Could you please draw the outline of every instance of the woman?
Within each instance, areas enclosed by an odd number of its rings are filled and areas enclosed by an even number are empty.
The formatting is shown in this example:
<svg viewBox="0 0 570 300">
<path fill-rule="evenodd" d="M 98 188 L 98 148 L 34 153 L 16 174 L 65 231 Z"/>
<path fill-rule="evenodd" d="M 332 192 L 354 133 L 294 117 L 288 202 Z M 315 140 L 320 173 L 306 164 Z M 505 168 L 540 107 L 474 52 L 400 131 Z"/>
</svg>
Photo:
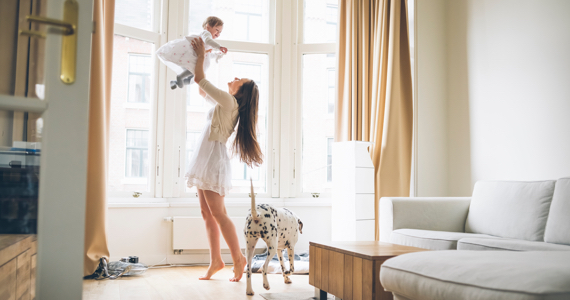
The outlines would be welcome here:
<svg viewBox="0 0 570 300">
<path fill-rule="evenodd" d="M 190 161 L 189 172 L 185 175 L 188 179 L 188 187 L 196 186 L 202 214 L 207 229 L 210 251 L 210 265 L 205 275 L 199 278 L 207 281 L 211 276 L 224 267 L 220 249 L 220 231 L 229 247 L 234 265 L 234 277 L 229 280 L 235 283 L 241 279 L 247 260 L 241 252 L 235 227 L 233 223 L 227 214 L 224 202 L 224 196 L 231 188 L 231 168 L 230 161 L 225 144 L 239 121 L 236 136 L 232 146 L 232 151 L 239 156 L 240 160 L 249 166 L 260 165 L 263 161 L 261 149 L 256 139 L 256 130 L 259 95 L 258 87 L 253 80 L 236 78 L 228 84 L 228 93 L 213 86 L 205 77 L 203 65 L 206 53 L 203 41 L 199 39 L 193 39 L 192 45 L 198 58 L 196 64 L 194 81 L 200 85 L 200 94 L 215 105 L 208 113 L 206 125 L 199 139 L 199 144 Z"/>
</svg>

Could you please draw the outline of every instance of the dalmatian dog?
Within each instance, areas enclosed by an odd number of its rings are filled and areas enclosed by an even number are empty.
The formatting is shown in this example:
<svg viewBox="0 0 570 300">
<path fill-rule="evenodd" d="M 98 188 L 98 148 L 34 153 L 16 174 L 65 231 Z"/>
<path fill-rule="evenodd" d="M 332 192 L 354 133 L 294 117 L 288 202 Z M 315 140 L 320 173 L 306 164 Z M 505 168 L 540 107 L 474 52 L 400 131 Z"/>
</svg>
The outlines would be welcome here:
<svg viewBox="0 0 570 300">
<path fill-rule="evenodd" d="M 288 284 L 292 282 L 288 276 L 294 272 L 294 248 L 298 240 L 298 236 L 302 231 L 303 224 L 297 215 L 285 208 L 275 208 L 267 204 L 255 205 L 255 197 L 252 184 L 251 189 L 251 213 L 247 216 L 244 230 L 246 243 L 247 273 L 247 284 L 246 295 L 254 295 L 251 283 L 251 266 L 254 253 L 255 247 L 259 238 L 264 240 L 268 249 L 268 255 L 262 269 L 263 279 L 263 287 L 267 290 L 271 289 L 267 278 L 267 268 L 269 263 L 277 252 L 281 267 L 282 273 L 284 278 L 284 282 Z M 283 249 L 287 249 L 290 266 L 289 271 L 286 270 L 283 255 Z"/>
</svg>

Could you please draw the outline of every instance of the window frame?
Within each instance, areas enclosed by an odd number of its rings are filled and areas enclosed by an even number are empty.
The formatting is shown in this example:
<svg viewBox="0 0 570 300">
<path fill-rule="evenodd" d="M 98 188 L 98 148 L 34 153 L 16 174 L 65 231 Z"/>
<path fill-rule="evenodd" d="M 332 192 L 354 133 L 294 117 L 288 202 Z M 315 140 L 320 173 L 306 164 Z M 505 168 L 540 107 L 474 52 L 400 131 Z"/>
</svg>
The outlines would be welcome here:
<svg viewBox="0 0 570 300">
<path fill-rule="evenodd" d="M 164 102 L 163 91 L 165 86 L 159 83 L 165 82 L 164 72 L 161 71 L 159 60 L 153 55 L 151 55 L 153 69 L 155 76 L 150 81 L 151 85 L 150 98 L 148 103 L 139 103 L 129 102 L 125 99 L 126 106 L 131 107 L 148 108 L 150 120 L 149 137 L 149 176 L 147 180 L 148 189 L 145 191 L 137 191 L 140 193 L 136 198 L 134 195 L 136 191 L 107 191 L 107 196 L 111 202 L 139 202 L 156 201 L 156 198 L 162 198 L 162 178 L 163 162 L 161 158 L 161 151 L 163 147 L 163 132 L 159 113 Z M 146 30 L 118 23 L 114 23 L 114 35 L 118 35 L 154 44 L 155 50 L 166 41 L 166 20 L 165 13 L 167 12 L 168 0 L 154 0 L 152 20 L 153 30 Z M 122 182 L 129 182 L 134 179 L 124 176 Z M 126 141 L 126 130 L 125 132 L 125 143 Z M 147 200 L 140 199 L 147 198 Z"/>
<path fill-rule="evenodd" d="M 303 55 L 308 54 L 336 54 L 338 46 L 338 25 L 336 34 L 337 38 L 337 43 L 304 43 L 304 0 L 297 0 L 297 19 L 296 21 L 299 25 L 297 29 L 296 52 L 297 52 L 296 59 L 297 73 L 296 92 L 297 97 L 296 106 L 296 115 L 298 116 L 296 120 L 296 125 L 298 129 L 296 133 L 296 143 L 298 151 L 294 151 L 294 165 L 295 169 L 302 170 L 302 154 L 303 122 L 302 117 L 303 85 L 303 79 L 302 75 L 303 67 Z M 295 172 L 299 174 L 294 178 L 296 187 L 293 192 L 299 197 L 304 198 L 311 197 L 313 193 L 303 191 L 303 172 Z M 335 74 L 336 82 L 338 79 L 338 56 L 335 56 L 336 61 L 335 66 Z M 328 198 L 332 197 L 332 192 L 319 193 L 319 197 L 323 197 Z M 337 97 L 337 88 L 335 85 L 335 97 Z M 328 98 L 327 105 L 328 107 Z"/>
</svg>

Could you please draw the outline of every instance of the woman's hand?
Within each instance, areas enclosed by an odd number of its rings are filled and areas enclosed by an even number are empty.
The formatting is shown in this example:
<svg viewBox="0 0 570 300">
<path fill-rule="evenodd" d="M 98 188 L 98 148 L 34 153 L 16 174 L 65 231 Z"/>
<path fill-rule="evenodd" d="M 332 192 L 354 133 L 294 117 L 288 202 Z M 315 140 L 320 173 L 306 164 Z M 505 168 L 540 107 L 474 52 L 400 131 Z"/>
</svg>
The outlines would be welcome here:
<svg viewBox="0 0 570 300">
<path fill-rule="evenodd" d="M 194 38 L 191 43 L 194 50 L 197 56 L 202 57 L 204 57 L 206 52 L 204 44 L 201 38 Z"/>
<path fill-rule="evenodd" d="M 228 49 L 225 47 L 220 47 L 220 51 L 225 54 L 227 53 Z"/>
</svg>

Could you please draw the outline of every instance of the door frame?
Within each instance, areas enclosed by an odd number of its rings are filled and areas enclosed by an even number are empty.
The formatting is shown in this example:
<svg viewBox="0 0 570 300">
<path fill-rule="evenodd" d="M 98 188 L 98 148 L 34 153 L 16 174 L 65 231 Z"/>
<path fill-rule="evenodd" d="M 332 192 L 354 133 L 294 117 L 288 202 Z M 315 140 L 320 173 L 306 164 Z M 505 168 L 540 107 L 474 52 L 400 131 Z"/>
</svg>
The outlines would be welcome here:
<svg viewBox="0 0 570 300">
<path fill-rule="evenodd" d="M 62 35 L 52 34 L 48 28 L 45 49 L 45 100 L 5 95 L 0 95 L 0 109 L 43 113 L 44 125 L 42 135 L 42 144 L 38 208 L 38 237 L 36 285 L 36 299 L 81 299 L 83 281 L 85 212 L 89 113 L 89 95 L 91 52 L 91 40 L 93 28 L 93 0 L 77 0 L 79 7 L 76 72 L 76 81 L 68 86 L 60 80 Z M 63 20 L 63 4 L 66 0 L 48 0 L 46 17 Z"/>
</svg>

